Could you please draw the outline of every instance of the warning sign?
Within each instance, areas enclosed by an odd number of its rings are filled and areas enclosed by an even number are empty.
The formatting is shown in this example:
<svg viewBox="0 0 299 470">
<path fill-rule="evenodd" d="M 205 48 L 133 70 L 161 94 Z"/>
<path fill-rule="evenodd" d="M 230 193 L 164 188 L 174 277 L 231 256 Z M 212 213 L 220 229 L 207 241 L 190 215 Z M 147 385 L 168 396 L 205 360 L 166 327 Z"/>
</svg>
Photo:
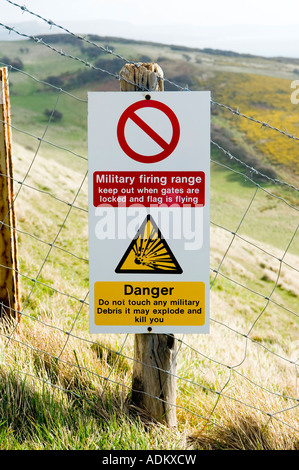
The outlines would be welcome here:
<svg viewBox="0 0 299 470">
<path fill-rule="evenodd" d="M 198 282 L 164 282 L 160 283 L 154 282 L 99 282 L 95 284 L 95 300 L 94 307 L 95 323 L 98 325 L 132 326 L 139 325 L 147 326 L 147 331 L 154 331 L 154 327 L 158 325 L 162 325 L 167 327 L 188 325 L 191 326 L 203 326 L 205 319 L 205 288 L 204 283 Z"/>
<path fill-rule="evenodd" d="M 166 273 L 181 274 L 182 270 L 170 249 L 166 241 L 162 237 L 161 233 L 154 221 L 152 217 L 148 215 L 137 233 L 134 240 L 132 241 L 120 262 L 115 271 L 117 273 L 128 273 L 148 274 L 150 273 L 157 274 Z"/>
<path fill-rule="evenodd" d="M 93 92 L 88 94 L 88 149 L 89 233 L 90 333 L 164 333 L 168 334 L 209 333 L 210 246 L 210 92 Z"/>
<path fill-rule="evenodd" d="M 168 157 L 174 150 L 178 143 L 180 134 L 180 126 L 177 118 L 174 112 L 165 104 L 155 100 L 142 100 L 131 105 L 124 111 L 119 120 L 117 130 L 118 141 L 124 152 L 131 158 L 136 161 L 149 164 L 158 162 Z M 128 144 L 125 133 L 126 124 L 128 120 L 130 120 L 155 142 L 162 149 L 159 153 L 152 155 L 145 155 L 137 152 Z M 166 116 L 170 124 L 172 129 L 170 141 L 168 142 L 135 112 L 142 109 L 146 109 L 149 110 L 149 114 L 148 119 L 151 119 L 152 110 L 158 110 Z"/>
<path fill-rule="evenodd" d="M 203 206 L 205 202 L 205 176 L 204 172 L 189 171 L 147 172 L 102 172 L 96 171 L 93 176 L 93 203 L 95 207 L 101 204 L 107 203 L 115 207 L 124 206 L 128 207 L 139 202 L 149 208 L 152 204 L 171 206 L 175 203 L 177 207 L 183 207 L 189 205 L 190 207 Z"/>
</svg>

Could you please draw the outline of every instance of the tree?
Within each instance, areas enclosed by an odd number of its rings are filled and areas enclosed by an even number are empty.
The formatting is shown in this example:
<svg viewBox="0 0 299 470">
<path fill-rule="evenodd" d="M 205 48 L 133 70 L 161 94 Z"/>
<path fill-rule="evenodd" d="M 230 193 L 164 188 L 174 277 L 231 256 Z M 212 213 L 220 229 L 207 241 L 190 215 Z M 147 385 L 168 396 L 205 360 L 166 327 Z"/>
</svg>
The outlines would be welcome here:
<svg viewBox="0 0 299 470">
<path fill-rule="evenodd" d="M 46 109 L 44 112 L 45 116 L 46 116 L 54 122 L 60 121 L 62 119 L 63 115 L 62 113 L 56 110 L 52 110 Z"/>
</svg>

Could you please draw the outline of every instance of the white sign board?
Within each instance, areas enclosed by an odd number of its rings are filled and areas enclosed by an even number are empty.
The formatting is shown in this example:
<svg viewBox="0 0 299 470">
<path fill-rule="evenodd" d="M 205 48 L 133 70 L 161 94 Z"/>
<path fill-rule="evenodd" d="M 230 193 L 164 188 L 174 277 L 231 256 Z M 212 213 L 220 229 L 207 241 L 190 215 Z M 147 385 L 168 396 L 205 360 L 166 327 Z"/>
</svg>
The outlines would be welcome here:
<svg viewBox="0 0 299 470">
<path fill-rule="evenodd" d="M 90 333 L 209 333 L 209 300 L 210 160 L 210 92 L 93 92 L 88 94 L 89 174 L 89 249 L 90 283 Z"/>
</svg>

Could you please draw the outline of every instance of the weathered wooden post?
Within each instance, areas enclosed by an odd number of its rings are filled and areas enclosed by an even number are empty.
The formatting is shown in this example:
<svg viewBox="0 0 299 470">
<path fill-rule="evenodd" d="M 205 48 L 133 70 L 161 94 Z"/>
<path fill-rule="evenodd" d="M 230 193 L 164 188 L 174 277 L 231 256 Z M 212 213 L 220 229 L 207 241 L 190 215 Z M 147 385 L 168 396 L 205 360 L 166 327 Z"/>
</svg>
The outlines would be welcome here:
<svg viewBox="0 0 299 470">
<path fill-rule="evenodd" d="M 176 426 L 176 390 L 177 386 L 176 371 L 177 342 L 173 334 L 149 334 L 135 334 L 133 379 L 132 384 L 133 391 L 132 398 L 133 403 L 140 408 L 146 411 L 153 419 L 169 426 Z M 127 64 L 120 70 L 120 87 L 121 91 L 140 91 L 144 90 L 153 91 L 163 91 L 164 87 L 163 78 L 163 72 L 160 66 L 154 63 L 142 63 L 138 64 Z"/>
<path fill-rule="evenodd" d="M 13 179 L 12 156 L 10 102 L 9 98 L 8 77 L 8 72 L 7 68 L 0 68 L 0 318 L 14 318 L 19 321 L 19 309 L 18 271 L 17 244 L 15 228 L 16 223 L 13 199 Z"/>
</svg>

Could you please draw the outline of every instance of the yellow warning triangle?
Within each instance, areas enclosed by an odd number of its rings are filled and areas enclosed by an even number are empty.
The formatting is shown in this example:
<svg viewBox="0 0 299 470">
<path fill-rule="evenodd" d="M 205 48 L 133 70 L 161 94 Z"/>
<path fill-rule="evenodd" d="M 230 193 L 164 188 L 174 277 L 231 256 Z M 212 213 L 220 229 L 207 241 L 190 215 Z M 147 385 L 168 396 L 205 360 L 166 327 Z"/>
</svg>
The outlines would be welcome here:
<svg viewBox="0 0 299 470">
<path fill-rule="evenodd" d="M 166 242 L 162 237 L 161 233 L 153 219 L 150 215 L 148 215 L 137 232 L 135 237 L 130 244 L 120 262 L 115 270 L 116 273 L 142 273 L 181 274 L 182 270 Z"/>
</svg>

